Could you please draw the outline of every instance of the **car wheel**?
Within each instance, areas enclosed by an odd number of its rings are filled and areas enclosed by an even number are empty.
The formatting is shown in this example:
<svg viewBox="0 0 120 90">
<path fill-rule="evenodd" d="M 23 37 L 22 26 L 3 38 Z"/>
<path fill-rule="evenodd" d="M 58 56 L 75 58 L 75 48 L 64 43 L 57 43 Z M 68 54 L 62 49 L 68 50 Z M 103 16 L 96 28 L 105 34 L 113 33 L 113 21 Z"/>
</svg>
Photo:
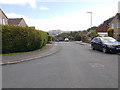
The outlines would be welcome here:
<svg viewBox="0 0 120 90">
<path fill-rule="evenodd" d="M 94 51 L 95 49 L 92 44 L 91 47 Z"/>
<path fill-rule="evenodd" d="M 107 53 L 107 49 L 104 47 L 103 46 L 102 51 L 105 53 Z"/>
</svg>

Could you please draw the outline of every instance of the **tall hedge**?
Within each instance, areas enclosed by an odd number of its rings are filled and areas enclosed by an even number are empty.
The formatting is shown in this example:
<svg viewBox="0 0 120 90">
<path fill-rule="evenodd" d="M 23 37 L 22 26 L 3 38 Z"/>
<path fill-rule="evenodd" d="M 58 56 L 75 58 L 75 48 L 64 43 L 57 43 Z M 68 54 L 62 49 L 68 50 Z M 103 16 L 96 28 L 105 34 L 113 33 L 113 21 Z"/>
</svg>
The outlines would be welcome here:
<svg viewBox="0 0 120 90">
<path fill-rule="evenodd" d="M 48 37 L 47 33 L 39 30 L 37 30 L 33 28 L 28 27 L 12 26 L 6 25 L 2 25 L 2 53 L 10 53 L 19 52 L 23 52 L 35 50 L 41 48 L 42 48 L 42 46 L 46 45 L 48 38 Z"/>
</svg>

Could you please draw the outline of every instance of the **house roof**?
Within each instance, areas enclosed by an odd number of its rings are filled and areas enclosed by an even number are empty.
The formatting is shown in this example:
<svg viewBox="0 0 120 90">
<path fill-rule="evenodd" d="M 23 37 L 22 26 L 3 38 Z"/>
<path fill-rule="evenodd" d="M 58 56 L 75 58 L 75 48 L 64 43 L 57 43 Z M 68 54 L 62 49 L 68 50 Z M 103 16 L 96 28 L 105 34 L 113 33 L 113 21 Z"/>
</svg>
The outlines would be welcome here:
<svg viewBox="0 0 120 90">
<path fill-rule="evenodd" d="M 1 9 L 0 7 L 0 10 L 4 15 L 7 19 L 9 18 L 5 15 L 5 14 Z"/>
<path fill-rule="evenodd" d="M 120 16 L 120 13 L 115 14 L 119 16 Z"/>
<path fill-rule="evenodd" d="M 100 25 L 96 30 L 96 32 L 107 32 L 107 31 L 109 28 L 109 26 L 104 24 Z"/>
<path fill-rule="evenodd" d="M 17 25 L 24 19 L 22 18 L 9 18 L 8 20 L 8 24 L 11 25 Z"/>
<path fill-rule="evenodd" d="M 120 19 L 120 13 L 117 13 L 116 16 L 118 16 L 119 21 Z"/>
<path fill-rule="evenodd" d="M 100 25 L 96 30 L 96 32 L 107 32 L 107 31 L 109 28 L 109 23 L 113 20 L 115 16 L 112 17 L 104 21 L 103 24 Z"/>
<path fill-rule="evenodd" d="M 104 25 L 108 25 L 109 27 L 109 23 L 116 17 L 114 16 L 108 19 L 103 22 Z"/>
</svg>

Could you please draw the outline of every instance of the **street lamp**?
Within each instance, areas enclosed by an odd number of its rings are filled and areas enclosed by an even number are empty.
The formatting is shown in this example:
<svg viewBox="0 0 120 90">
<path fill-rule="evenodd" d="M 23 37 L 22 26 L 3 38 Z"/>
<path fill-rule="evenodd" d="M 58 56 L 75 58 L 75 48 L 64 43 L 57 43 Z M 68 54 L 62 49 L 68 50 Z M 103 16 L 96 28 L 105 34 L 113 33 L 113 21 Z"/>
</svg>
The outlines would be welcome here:
<svg viewBox="0 0 120 90">
<path fill-rule="evenodd" d="M 86 12 L 90 14 L 91 14 L 91 18 L 90 22 L 91 22 L 90 26 L 92 27 L 92 12 Z"/>
</svg>

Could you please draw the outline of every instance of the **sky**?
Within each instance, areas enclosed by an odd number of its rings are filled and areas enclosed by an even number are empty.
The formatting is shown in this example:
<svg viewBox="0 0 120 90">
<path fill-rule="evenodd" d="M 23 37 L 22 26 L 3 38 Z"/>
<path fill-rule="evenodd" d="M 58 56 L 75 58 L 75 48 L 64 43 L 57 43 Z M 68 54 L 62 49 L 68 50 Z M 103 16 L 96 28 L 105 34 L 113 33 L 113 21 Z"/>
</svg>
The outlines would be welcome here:
<svg viewBox="0 0 120 90">
<path fill-rule="evenodd" d="M 86 12 L 92 12 L 92 26 L 98 26 L 103 23 L 103 22 L 111 17 L 116 15 L 117 12 L 118 14 L 118 4 L 119 0 L 0 0 L 0 7 L 4 12 L 7 16 L 9 18 L 24 18 L 24 19 L 28 26 L 35 26 L 35 28 L 41 30 L 45 31 L 54 30 L 73 31 L 85 30 L 91 27 L 91 14 Z"/>
</svg>

